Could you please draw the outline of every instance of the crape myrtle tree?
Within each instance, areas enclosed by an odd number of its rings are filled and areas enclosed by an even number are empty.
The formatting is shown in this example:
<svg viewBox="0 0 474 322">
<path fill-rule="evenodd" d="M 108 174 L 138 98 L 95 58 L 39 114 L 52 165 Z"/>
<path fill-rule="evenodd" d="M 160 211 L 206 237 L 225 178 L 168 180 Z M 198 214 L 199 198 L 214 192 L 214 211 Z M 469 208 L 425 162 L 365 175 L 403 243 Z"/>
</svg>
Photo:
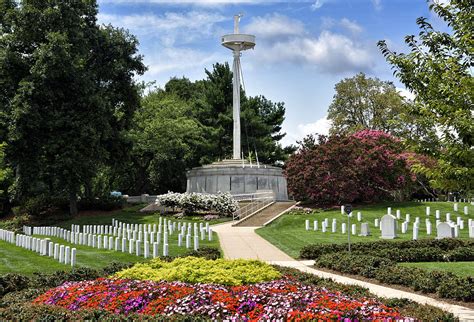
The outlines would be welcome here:
<svg viewBox="0 0 474 322">
<path fill-rule="evenodd" d="M 449 191 L 458 191 L 465 194 L 472 193 L 474 185 L 474 89 L 473 67 L 474 63 L 474 7 L 471 0 L 450 0 L 449 2 L 443 1 L 429 1 L 431 10 L 435 12 L 443 21 L 447 23 L 449 32 L 436 31 L 425 17 L 417 20 L 420 31 L 417 37 L 413 35 L 406 36 L 405 41 L 411 50 L 407 53 L 398 53 L 391 50 L 384 41 L 380 41 L 378 45 L 387 60 L 393 67 L 395 76 L 416 96 L 414 105 L 409 114 L 416 120 L 432 122 L 441 135 L 441 141 L 439 146 L 430 152 L 438 161 L 436 167 L 430 168 L 420 165 L 417 170 L 428 176 L 432 186 Z"/>
<path fill-rule="evenodd" d="M 345 203 L 353 203 L 374 202 L 387 199 L 394 200 L 402 200 L 410 194 L 410 188 L 416 179 L 407 166 L 406 156 L 398 139 L 384 132 L 375 130 L 363 130 L 350 135 L 318 136 L 320 137 L 308 136 L 302 141 L 297 152 L 290 157 L 286 164 L 285 173 L 287 177 L 289 191 L 297 200 L 314 202 L 323 205 L 337 205 Z"/>
<path fill-rule="evenodd" d="M 17 199 L 43 194 L 66 197 L 70 200 L 70 213 L 77 214 L 77 197 L 90 185 L 97 173 L 99 167 L 116 162 L 117 157 L 124 152 L 125 132 L 129 128 L 134 112 L 139 104 L 139 89 L 134 80 L 134 75 L 143 73 L 145 69 L 141 58 L 137 53 L 137 40 L 126 31 L 97 24 L 97 3 L 92 0 L 65 1 L 59 0 L 26 0 L 18 2 L 1 0 L 0 31 L 0 96 L 2 129 L 0 141 L 4 140 L 8 143 L 6 157 L 15 171 Z"/>
</svg>

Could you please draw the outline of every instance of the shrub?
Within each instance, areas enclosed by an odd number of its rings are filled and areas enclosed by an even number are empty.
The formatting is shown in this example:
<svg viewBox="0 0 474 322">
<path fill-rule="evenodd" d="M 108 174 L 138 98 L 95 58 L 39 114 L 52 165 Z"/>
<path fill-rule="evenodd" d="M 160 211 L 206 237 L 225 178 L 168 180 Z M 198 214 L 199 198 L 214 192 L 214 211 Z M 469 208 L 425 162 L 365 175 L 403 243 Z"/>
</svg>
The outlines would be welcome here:
<svg viewBox="0 0 474 322">
<path fill-rule="evenodd" d="M 118 278 L 158 281 L 178 281 L 192 283 L 203 283 L 229 285 L 238 285 L 255 283 L 273 280 L 280 277 L 280 273 L 271 266 L 265 263 L 255 260 L 228 260 L 224 259 L 208 260 L 202 258 L 190 257 L 178 258 L 170 262 L 166 262 L 159 259 L 154 259 L 146 263 L 137 263 L 132 267 L 116 273 L 113 277 Z"/>
<path fill-rule="evenodd" d="M 286 163 L 285 173 L 287 177 L 289 192 L 298 200 L 309 200 L 322 205 L 330 205 L 339 204 L 342 199 L 349 203 L 360 202 L 373 202 L 379 200 L 392 199 L 395 194 L 411 186 L 415 179 L 402 155 L 402 147 L 396 138 L 382 131 L 364 130 L 347 136 L 338 135 L 330 136 L 309 137 L 304 140 L 297 152 L 292 155 Z"/>
<path fill-rule="evenodd" d="M 440 297 L 447 298 L 469 302 L 472 302 L 474 299 L 474 277 L 463 277 L 453 276 L 447 279 L 442 279 L 437 290 L 437 292 Z"/>
<path fill-rule="evenodd" d="M 474 248 L 472 247 L 461 247 L 450 251 L 445 254 L 444 259 L 446 261 L 452 262 L 461 261 L 474 261 Z"/>
<path fill-rule="evenodd" d="M 453 250 L 462 247 L 467 247 L 472 248 L 474 245 L 474 241 L 470 240 L 450 239 L 423 239 L 419 240 L 399 241 L 388 241 L 384 240 L 372 242 L 367 242 L 355 243 L 351 245 L 351 249 L 355 252 L 377 254 L 383 250 L 391 249 L 397 251 L 403 251 L 409 249 L 415 252 L 417 248 L 430 248 L 434 248 L 438 251 L 444 251 Z M 304 259 L 317 259 L 320 255 L 344 251 L 347 249 L 347 245 L 343 244 L 313 244 L 303 247 L 300 253 L 300 257 Z M 430 250 L 430 255 L 425 255 L 436 257 Z M 424 256 L 421 253 L 420 256 Z M 408 257 L 407 253 L 405 256 Z"/>
<path fill-rule="evenodd" d="M 201 193 L 178 193 L 168 192 L 167 194 L 159 195 L 156 200 L 162 205 L 168 207 L 180 207 L 185 213 L 192 214 L 198 211 L 214 211 L 221 215 L 230 216 L 238 210 L 238 203 L 234 199 L 230 193 L 207 194 Z"/>
<path fill-rule="evenodd" d="M 379 281 L 383 283 L 401 285 L 410 287 L 418 277 L 422 276 L 426 271 L 422 269 L 418 268 L 397 266 L 396 264 L 392 266 L 388 266 L 378 270 L 375 274 L 375 278 Z"/>
<path fill-rule="evenodd" d="M 322 256 L 315 262 L 315 266 L 319 267 L 323 267 L 344 273 L 364 276 L 365 277 L 374 277 L 378 268 L 395 264 L 391 261 L 380 257 L 345 253 L 337 253 L 335 254 L 327 254 Z"/>
</svg>

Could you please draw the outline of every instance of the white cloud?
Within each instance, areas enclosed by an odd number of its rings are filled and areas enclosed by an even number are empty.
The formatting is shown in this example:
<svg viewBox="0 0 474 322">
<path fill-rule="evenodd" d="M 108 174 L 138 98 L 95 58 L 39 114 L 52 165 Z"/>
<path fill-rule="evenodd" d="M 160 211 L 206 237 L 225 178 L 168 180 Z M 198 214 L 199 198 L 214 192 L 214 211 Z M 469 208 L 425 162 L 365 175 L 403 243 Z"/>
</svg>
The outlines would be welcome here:
<svg viewBox="0 0 474 322">
<path fill-rule="evenodd" d="M 312 35 L 307 32 L 304 25 L 301 21 L 289 18 L 280 14 L 273 14 L 254 18 L 244 29 L 248 32 L 256 35 L 258 49 L 248 54 L 260 63 L 290 63 L 303 64 L 311 67 L 315 67 L 321 71 L 336 74 L 350 72 L 371 71 L 374 66 L 374 57 L 375 46 L 369 47 L 366 42 L 356 40 L 343 34 L 333 32 L 325 29 L 318 35 Z M 339 21 L 326 19 L 326 27 L 332 24 L 337 24 L 350 31 L 352 35 L 362 32 L 362 28 L 354 21 L 345 18 Z"/>
<path fill-rule="evenodd" d="M 321 135 L 329 135 L 329 130 L 331 126 L 331 121 L 328 120 L 326 115 L 314 122 L 302 124 L 298 124 L 296 127 L 296 131 L 287 131 L 284 129 L 288 134 L 283 138 L 282 143 L 285 147 L 291 144 L 296 144 L 297 141 L 300 141 L 307 136 L 311 134 L 316 135 L 320 134 Z"/>
<path fill-rule="evenodd" d="M 304 25 L 300 20 L 291 19 L 286 16 L 276 13 L 268 15 L 261 17 L 256 17 L 252 18 L 251 22 L 244 27 L 245 33 L 254 34 L 258 34 L 258 37 L 266 39 L 270 38 L 291 36 L 300 35 L 304 34 Z"/>
<path fill-rule="evenodd" d="M 358 24 L 354 21 L 352 21 L 346 18 L 342 18 L 344 19 L 341 19 L 340 24 L 341 26 L 351 32 L 351 33 L 356 34 L 361 33 L 363 30 L 363 28 Z"/>
<path fill-rule="evenodd" d="M 297 127 L 298 133 L 302 139 L 303 138 L 310 134 L 316 134 L 327 135 L 329 134 L 329 130 L 331 126 L 331 121 L 327 119 L 327 116 L 325 116 L 312 123 L 303 124 L 299 124 Z"/>
<path fill-rule="evenodd" d="M 264 48 L 259 50 L 257 54 L 253 54 L 259 59 L 270 62 L 287 62 L 302 63 L 316 67 L 322 71 L 330 73 L 336 73 L 367 71 L 371 70 L 374 65 L 374 61 L 372 52 L 361 44 L 343 35 L 333 33 L 328 31 L 324 31 L 317 37 L 297 37 L 284 41 L 267 44 L 263 44 Z"/>
<path fill-rule="evenodd" d="M 99 23 L 110 23 L 114 26 L 118 27 L 122 27 L 129 30 L 133 33 L 140 36 L 147 35 L 155 35 L 162 38 L 172 38 L 167 41 L 173 40 L 177 35 L 181 35 L 184 41 L 203 35 L 207 35 L 211 34 L 216 23 L 226 20 L 227 18 L 219 14 L 200 11 L 190 11 L 185 13 L 167 12 L 162 15 L 147 14 L 141 15 L 136 14 L 128 15 L 119 15 L 99 13 L 98 17 Z"/>
</svg>

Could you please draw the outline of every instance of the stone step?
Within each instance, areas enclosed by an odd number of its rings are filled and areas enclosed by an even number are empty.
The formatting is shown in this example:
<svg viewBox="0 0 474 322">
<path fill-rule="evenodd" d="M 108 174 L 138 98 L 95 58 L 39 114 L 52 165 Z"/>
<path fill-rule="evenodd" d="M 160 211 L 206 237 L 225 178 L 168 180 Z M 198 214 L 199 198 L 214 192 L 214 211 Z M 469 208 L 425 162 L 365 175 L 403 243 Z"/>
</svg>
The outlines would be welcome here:
<svg viewBox="0 0 474 322">
<path fill-rule="evenodd" d="M 285 201 L 281 202 L 276 202 L 259 212 L 253 215 L 248 217 L 241 222 L 234 226 L 241 227 L 257 227 L 262 226 L 268 221 L 277 216 L 284 211 L 296 204 L 296 201 Z"/>
</svg>

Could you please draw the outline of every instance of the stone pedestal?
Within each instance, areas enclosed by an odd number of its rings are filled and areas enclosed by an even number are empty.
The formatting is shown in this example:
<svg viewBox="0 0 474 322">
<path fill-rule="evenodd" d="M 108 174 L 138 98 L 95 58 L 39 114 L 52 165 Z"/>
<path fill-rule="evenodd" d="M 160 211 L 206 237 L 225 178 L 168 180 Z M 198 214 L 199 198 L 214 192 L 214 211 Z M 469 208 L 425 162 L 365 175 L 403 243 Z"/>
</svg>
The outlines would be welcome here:
<svg viewBox="0 0 474 322">
<path fill-rule="evenodd" d="M 246 194 L 254 193 L 260 190 L 273 190 L 277 200 L 288 200 L 287 183 L 281 168 L 267 165 L 250 165 L 247 161 L 241 160 L 225 160 L 200 167 L 194 168 L 187 172 L 187 192 L 194 192 L 215 194 L 219 192 L 229 192 L 234 195 L 239 194 Z"/>
</svg>

